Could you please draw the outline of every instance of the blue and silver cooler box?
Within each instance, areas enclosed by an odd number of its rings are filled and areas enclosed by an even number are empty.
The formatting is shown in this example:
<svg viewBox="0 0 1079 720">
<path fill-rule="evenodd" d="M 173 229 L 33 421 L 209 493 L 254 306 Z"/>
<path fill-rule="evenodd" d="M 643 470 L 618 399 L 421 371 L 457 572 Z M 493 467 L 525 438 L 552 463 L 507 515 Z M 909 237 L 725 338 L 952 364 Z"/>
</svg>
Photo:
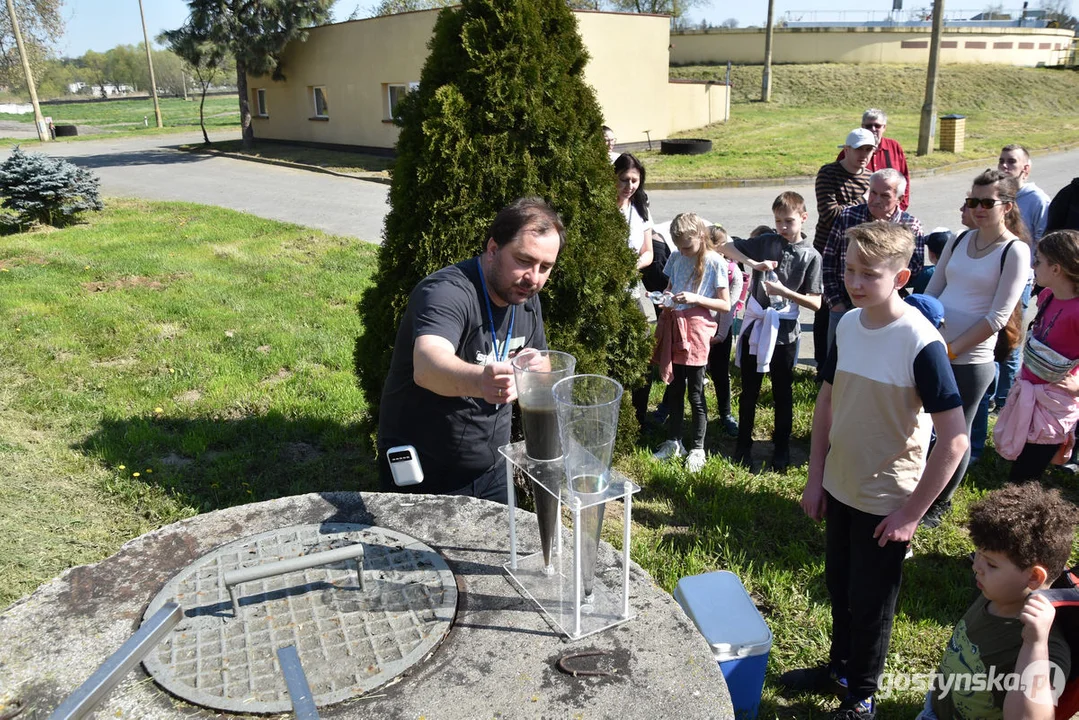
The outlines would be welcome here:
<svg viewBox="0 0 1079 720">
<path fill-rule="evenodd" d="M 674 597 L 710 645 L 728 686 L 736 717 L 750 719 L 756 718 L 772 641 L 772 632 L 762 618 L 738 577 L 729 571 L 718 571 L 682 578 L 675 588 Z"/>
</svg>

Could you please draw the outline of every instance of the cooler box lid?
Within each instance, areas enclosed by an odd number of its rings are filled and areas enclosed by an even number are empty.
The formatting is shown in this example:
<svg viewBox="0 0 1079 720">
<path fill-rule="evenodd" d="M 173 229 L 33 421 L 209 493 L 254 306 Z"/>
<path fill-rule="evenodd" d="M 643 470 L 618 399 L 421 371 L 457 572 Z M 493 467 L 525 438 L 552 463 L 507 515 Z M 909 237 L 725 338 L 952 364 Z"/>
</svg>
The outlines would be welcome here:
<svg viewBox="0 0 1079 720">
<path fill-rule="evenodd" d="M 682 578 L 675 588 L 674 597 L 710 645 L 716 660 L 720 662 L 769 653 L 772 641 L 772 632 L 764 621 L 738 577 L 729 571 L 716 571 L 709 573 Z"/>
</svg>

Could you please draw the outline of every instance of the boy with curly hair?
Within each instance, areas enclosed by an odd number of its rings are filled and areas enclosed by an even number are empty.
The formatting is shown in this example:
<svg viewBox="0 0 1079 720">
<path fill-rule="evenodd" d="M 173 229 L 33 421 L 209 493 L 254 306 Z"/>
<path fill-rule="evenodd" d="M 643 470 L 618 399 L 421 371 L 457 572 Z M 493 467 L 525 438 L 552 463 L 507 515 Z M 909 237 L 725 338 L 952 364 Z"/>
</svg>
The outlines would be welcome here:
<svg viewBox="0 0 1079 720">
<path fill-rule="evenodd" d="M 993 492 L 972 506 L 968 525 L 975 548 L 973 571 L 981 594 L 954 628 L 921 716 L 922 720 L 1017 718 L 1053 718 L 1055 709 L 1050 672 L 1053 663 L 1059 668 L 1061 683 L 1071 669 L 1070 649 L 1059 631 L 1052 628 L 1055 611 L 1050 602 L 1036 591 L 1048 588 L 1067 566 L 1074 538 L 1076 509 L 1057 492 L 1035 484 L 1007 487 Z M 1026 679 L 1026 683 L 1003 682 L 994 684 L 991 680 L 1013 674 Z M 977 682 L 978 676 L 988 678 L 991 682 Z"/>
</svg>

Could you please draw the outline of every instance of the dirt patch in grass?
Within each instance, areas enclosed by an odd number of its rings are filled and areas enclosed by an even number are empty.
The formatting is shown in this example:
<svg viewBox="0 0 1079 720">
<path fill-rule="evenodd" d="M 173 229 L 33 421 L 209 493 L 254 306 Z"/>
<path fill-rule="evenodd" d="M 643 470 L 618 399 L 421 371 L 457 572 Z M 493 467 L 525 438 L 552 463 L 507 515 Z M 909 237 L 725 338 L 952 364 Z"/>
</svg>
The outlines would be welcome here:
<svg viewBox="0 0 1079 720">
<path fill-rule="evenodd" d="M 96 367 L 105 367 L 110 368 L 134 366 L 137 362 L 136 358 L 124 357 L 122 358 L 117 358 L 91 363 Z"/>
<path fill-rule="evenodd" d="M 180 394 L 174 397 L 177 402 L 188 403 L 193 403 L 202 399 L 202 394 L 199 390 L 193 389 Z"/>
<path fill-rule="evenodd" d="M 264 386 L 277 384 L 288 380 L 293 374 L 292 372 L 284 368 L 280 368 L 277 373 L 260 381 L 260 385 Z"/>
<path fill-rule="evenodd" d="M 10 270 L 22 266 L 26 266 L 30 265 L 41 266 L 47 265 L 49 261 L 46 257 L 35 254 L 29 254 L 0 259 L 0 270 Z"/>
<path fill-rule="evenodd" d="M 193 459 L 181 456 L 175 453 L 171 453 L 161 458 L 159 462 L 162 466 L 170 468 L 186 468 L 194 463 Z"/>
<path fill-rule="evenodd" d="M 291 442 L 284 445 L 281 451 L 281 458 L 287 462 L 299 464 L 319 459 L 323 454 L 323 452 L 311 444 L 303 442 Z"/>
<path fill-rule="evenodd" d="M 96 281 L 83 283 L 82 287 L 89 292 L 98 293 L 119 290 L 126 290 L 136 288 L 147 288 L 153 290 L 160 290 L 165 288 L 166 284 L 160 281 L 140 276 L 130 276 L 111 281 Z"/>
</svg>

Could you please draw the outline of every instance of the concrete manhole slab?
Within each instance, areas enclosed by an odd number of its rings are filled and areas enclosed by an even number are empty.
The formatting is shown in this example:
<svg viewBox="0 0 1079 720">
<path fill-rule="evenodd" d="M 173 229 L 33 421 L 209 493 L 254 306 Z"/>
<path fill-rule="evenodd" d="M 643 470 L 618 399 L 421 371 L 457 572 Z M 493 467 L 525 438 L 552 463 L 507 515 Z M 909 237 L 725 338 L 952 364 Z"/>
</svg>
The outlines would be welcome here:
<svg viewBox="0 0 1079 720">
<path fill-rule="evenodd" d="M 290 645 L 296 648 L 317 706 L 324 706 L 371 691 L 429 655 L 447 633 L 456 613 L 457 588 L 450 568 L 433 549 L 411 537 L 388 529 L 356 524 L 324 523 L 293 526 L 243 538 L 219 547 L 180 571 L 149 604 L 144 621 L 168 601 L 180 603 L 185 617 L 145 660 L 145 668 L 158 684 L 175 695 L 196 704 L 232 712 L 277 713 L 292 709 L 275 651 Z M 359 588 L 354 564 L 336 563 L 244 583 L 239 589 L 239 613 L 236 617 L 223 576 L 228 572 L 357 544 L 364 544 L 365 589 Z"/>
</svg>

